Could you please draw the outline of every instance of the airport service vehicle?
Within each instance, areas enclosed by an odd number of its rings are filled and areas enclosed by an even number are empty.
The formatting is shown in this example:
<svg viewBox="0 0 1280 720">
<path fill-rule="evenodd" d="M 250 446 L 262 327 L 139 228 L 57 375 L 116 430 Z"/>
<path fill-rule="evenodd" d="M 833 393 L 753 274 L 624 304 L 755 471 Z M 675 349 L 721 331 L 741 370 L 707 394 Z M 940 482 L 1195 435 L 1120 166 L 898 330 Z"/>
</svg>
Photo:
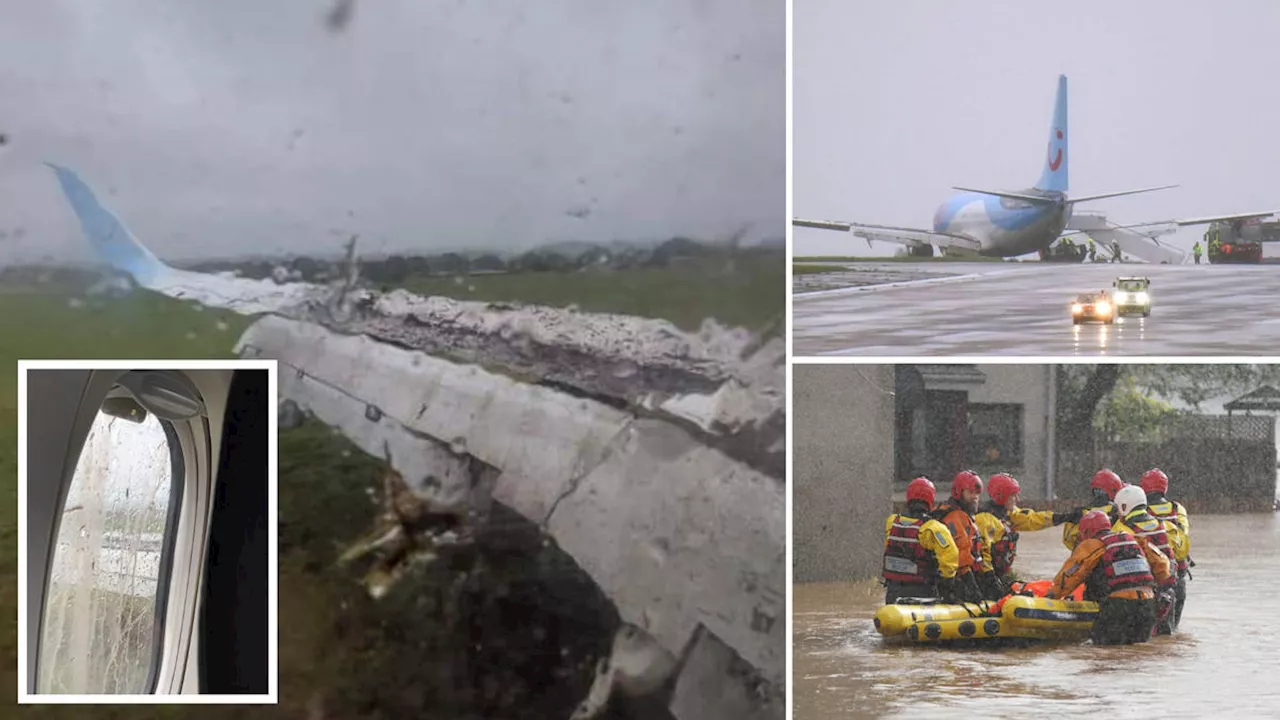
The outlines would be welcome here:
<svg viewBox="0 0 1280 720">
<path fill-rule="evenodd" d="M 1263 261 L 1263 243 L 1272 242 L 1280 242 L 1280 221 L 1265 221 L 1264 217 L 1212 223 L 1205 235 L 1204 243 L 1208 262 L 1212 264 L 1238 263 L 1245 264 L 1259 263 Z M 1216 243 L 1212 241 L 1213 237 L 1217 239 Z"/>
<path fill-rule="evenodd" d="M 1115 314 L 1121 317 L 1132 315 L 1150 316 L 1151 302 L 1149 291 L 1150 279 L 1145 277 L 1118 277 L 1113 283 L 1115 290 L 1113 297 Z"/>
<path fill-rule="evenodd" d="M 886 641 L 928 644 L 959 640 L 972 641 L 1007 639 L 1020 639 L 1026 641 L 1079 641 L 1088 637 L 1098 612 L 1098 603 L 1083 600 L 1084 585 L 1079 586 L 1065 599 L 1059 600 L 1043 598 L 1052 580 L 1039 580 L 1029 583 L 1014 582 L 1011 587 L 1014 593 L 994 602 L 943 604 L 932 598 L 901 598 L 897 603 L 880 607 L 874 617 L 874 626 Z"/>
<path fill-rule="evenodd" d="M 1115 316 L 1115 309 L 1112 299 L 1105 290 L 1098 293 L 1080 293 L 1070 307 L 1073 321 L 1076 325 L 1086 321 L 1096 321 L 1113 324 Z"/>
</svg>

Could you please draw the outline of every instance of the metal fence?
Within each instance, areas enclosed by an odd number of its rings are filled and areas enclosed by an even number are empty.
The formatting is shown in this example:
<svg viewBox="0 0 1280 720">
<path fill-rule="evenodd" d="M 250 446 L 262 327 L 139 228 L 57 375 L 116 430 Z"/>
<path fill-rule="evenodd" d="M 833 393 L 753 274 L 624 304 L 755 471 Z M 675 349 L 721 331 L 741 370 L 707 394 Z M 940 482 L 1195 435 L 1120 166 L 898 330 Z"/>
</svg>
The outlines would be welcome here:
<svg viewBox="0 0 1280 720">
<path fill-rule="evenodd" d="M 1075 450 L 1059 449 L 1055 484 L 1058 498 L 1087 498 L 1091 477 L 1102 467 L 1112 468 L 1127 482 L 1137 483 L 1142 473 L 1153 467 L 1161 467 L 1171 478 L 1170 496 L 1184 503 L 1190 512 L 1231 512 L 1272 510 L 1275 501 L 1277 473 L 1276 468 L 1275 419 L 1268 416 L 1176 416 L 1162 424 L 1147 442 L 1123 442 L 1111 439 L 1103 432 L 1096 433 L 1089 448 Z"/>
</svg>

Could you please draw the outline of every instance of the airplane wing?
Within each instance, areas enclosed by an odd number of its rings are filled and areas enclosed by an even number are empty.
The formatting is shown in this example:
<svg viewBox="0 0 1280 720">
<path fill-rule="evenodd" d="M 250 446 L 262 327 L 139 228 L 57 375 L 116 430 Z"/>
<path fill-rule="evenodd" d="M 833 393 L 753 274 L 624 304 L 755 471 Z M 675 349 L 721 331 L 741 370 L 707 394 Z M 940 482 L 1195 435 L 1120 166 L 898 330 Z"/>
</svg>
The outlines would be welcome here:
<svg viewBox="0 0 1280 720">
<path fill-rule="evenodd" d="M 886 241 L 911 246 L 931 245 L 961 249 L 976 252 L 981 250 L 981 243 L 974 238 L 954 233 L 946 233 L 922 229 L 832 221 L 810 220 L 796 218 L 792 221 L 794 226 L 841 231 L 847 231 L 868 241 Z"/>
<path fill-rule="evenodd" d="M 1268 217 L 1280 213 L 1280 210 L 1210 216 L 1177 219 L 1132 225 L 1128 227 L 1141 227 L 1165 225 L 1187 226 L 1234 220 Z"/>
<path fill-rule="evenodd" d="M 54 168 L 92 248 L 104 262 L 151 291 L 260 316 L 235 346 L 239 355 L 279 361 L 279 394 L 338 430 L 371 455 L 384 455 L 420 498 L 445 507 L 487 507 L 496 500 L 535 524 L 583 569 L 617 608 L 619 619 L 643 631 L 661 657 L 682 660 L 669 679 L 677 696 L 700 687 L 734 688 L 711 712 L 671 713 L 681 720 L 741 712 L 740 697 L 770 698 L 785 687 L 786 589 L 786 344 L 780 337 L 764 341 L 740 330 L 718 327 L 689 334 L 662 320 L 534 306 L 512 306 L 355 288 L 354 244 L 348 246 L 349 276 L 340 287 L 219 277 L 170 267 L 152 255 L 68 168 Z M 613 538 L 620 527 L 650 552 L 619 553 Z M 363 311 L 339 319 L 315 309 L 339 308 L 352 299 Z"/>
</svg>

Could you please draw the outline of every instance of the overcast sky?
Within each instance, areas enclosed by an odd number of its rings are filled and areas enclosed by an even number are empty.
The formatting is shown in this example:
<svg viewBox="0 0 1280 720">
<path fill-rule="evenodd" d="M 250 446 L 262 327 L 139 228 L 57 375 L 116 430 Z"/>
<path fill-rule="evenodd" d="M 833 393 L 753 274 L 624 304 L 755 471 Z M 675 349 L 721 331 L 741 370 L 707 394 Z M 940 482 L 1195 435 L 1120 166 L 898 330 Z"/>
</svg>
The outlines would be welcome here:
<svg viewBox="0 0 1280 720">
<path fill-rule="evenodd" d="M 746 223 L 755 223 L 749 238 L 781 237 L 785 227 L 785 13 L 783 0 L 558 0 L 534 4 L 512 0 L 382 0 L 359 2 L 344 33 L 330 33 L 323 20 L 331 3 L 318 0 L 150 0 L 5 0 L 0 32 L 0 126 L 8 141 L 0 150 L 0 226 L 6 258 L 43 252 L 86 258 L 75 219 L 43 159 L 70 165 L 93 185 L 136 235 L 163 257 L 196 257 L 250 251 L 336 251 L 345 232 L 362 232 L 364 249 L 522 248 L 549 241 L 664 238 L 676 234 L 725 237 Z"/>
<path fill-rule="evenodd" d="M 1226 3 L 1177 1 L 1034 3 L 994 0 L 977 4 L 901 0 L 875 3 L 838 0 L 797 0 L 794 11 L 793 174 L 795 216 L 929 228 L 935 208 L 959 185 L 1015 190 L 1031 186 L 1041 174 L 1058 74 L 1069 76 L 1070 194 L 1080 195 L 1177 183 L 1180 188 L 1084 204 L 1081 209 L 1106 211 L 1111 220 L 1127 223 L 1280 208 L 1280 176 L 1275 132 L 1280 125 L 1280 56 L 1275 47 L 1280 4 L 1269 0 L 1242 0 Z M 795 254 L 892 254 L 896 246 L 867 247 L 865 240 L 842 233 L 796 228 Z M 1187 250 L 1204 232 L 1202 225 L 1160 239 Z"/>
</svg>

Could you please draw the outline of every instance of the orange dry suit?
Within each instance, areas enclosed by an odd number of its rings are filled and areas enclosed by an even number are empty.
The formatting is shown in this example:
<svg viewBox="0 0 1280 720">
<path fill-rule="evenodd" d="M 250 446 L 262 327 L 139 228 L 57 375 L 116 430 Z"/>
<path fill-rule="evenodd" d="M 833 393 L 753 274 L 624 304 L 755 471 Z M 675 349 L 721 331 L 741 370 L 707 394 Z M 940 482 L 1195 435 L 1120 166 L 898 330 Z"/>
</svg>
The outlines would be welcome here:
<svg viewBox="0 0 1280 720">
<path fill-rule="evenodd" d="M 1099 537 L 1089 538 L 1081 541 L 1055 577 L 1048 597 L 1064 598 L 1083 582 L 1086 586 L 1084 599 L 1097 602 L 1106 598 L 1139 599 L 1151 600 L 1155 597 L 1154 585 L 1167 583 L 1171 576 L 1169 560 L 1151 544 L 1140 542 L 1130 532 L 1113 530 Z"/>
</svg>

